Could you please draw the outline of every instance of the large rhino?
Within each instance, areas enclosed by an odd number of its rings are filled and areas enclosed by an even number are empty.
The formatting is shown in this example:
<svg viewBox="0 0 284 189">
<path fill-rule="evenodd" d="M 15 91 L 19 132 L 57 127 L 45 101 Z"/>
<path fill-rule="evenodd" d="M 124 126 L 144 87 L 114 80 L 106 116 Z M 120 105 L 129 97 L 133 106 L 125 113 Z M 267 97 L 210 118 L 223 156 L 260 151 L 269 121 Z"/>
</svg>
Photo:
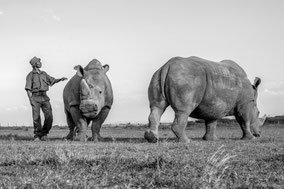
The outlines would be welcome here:
<svg viewBox="0 0 284 189">
<path fill-rule="evenodd" d="M 67 122 L 69 129 L 69 133 L 66 137 L 66 139 L 71 140 L 75 140 L 86 141 L 86 129 L 90 122 L 92 122 L 91 131 L 92 129 L 92 135 L 91 140 L 98 141 L 103 139 L 100 134 L 100 130 L 102 125 L 106 118 L 109 112 L 113 102 L 113 96 L 112 87 L 110 82 L 106 74 L 109 69 L 108 65 L 103 66 L 98 60 L 94 59 L 84 68 L 80 65 L 73 67 L 78 71 L 69 81 L 66 85 L 63 92 L 63 96 L 66 118 L 67 116 Z"/>
<path fill-rule="evenodd" d="M 158 70 L 154 74 L 151 80 L 148 90 L 148 96 L 150 104 L 149 126 L 143 137 L 150 142 L 156 142 L 158 139 L 158 129 L 161 116 L 169 104 L 173 109 L 175 113 L 175 118 L 172 126 L 172 130 L 180 142 L 190 142 L 186 135 L 185 130 L 189 116 L 195 118 L 204 119 L 206 127 L 206 132 L 202 139 L 207 140 L 217 140 L 215 133 L 217 120 L 226 116 L 230 116 L 234 115 L 242 130 L 243 134 L 242 139 L 251 139 L 260 136 L 260 127 L 263 123 L 265 119 L 259 118 L 259 111 L 257 107 L 257 90 L 261 80 L 256 78 L 253 85 L 249 81 L 245 72 L 238 64 L 230 60 L 224 60 L 218 63 L 195 57 L 184 58 L 180 57 L 176 57 L 171 59 Z"/>
</svg>

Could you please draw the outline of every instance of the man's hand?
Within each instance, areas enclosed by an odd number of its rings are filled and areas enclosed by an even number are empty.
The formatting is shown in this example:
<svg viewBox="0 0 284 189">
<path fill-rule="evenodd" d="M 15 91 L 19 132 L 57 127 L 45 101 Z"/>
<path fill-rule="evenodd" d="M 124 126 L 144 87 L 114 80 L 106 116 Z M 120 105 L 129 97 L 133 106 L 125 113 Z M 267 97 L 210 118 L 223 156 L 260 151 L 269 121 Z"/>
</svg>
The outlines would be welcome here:
<svg viewBox="0 0 284 189">
<path fill-rule="evenodd" d="M 62 81 L 68 80 L 68 78 L 64 77 L 63 77 L 59 80 Z"/>
<path fill-rule="evenodd" d="M 58 83 L 58 82 L 67 80 L 67 78 L 65 77 L 63 77 L 59 79 L 56 79 L 49 85 L 52 86 L 56 83 Z"/>
<path fill-rule="evenodd" d="M 30 105 L 33 106 L 33 101 L 34 100 L 30 99 Z"/>
</svg>

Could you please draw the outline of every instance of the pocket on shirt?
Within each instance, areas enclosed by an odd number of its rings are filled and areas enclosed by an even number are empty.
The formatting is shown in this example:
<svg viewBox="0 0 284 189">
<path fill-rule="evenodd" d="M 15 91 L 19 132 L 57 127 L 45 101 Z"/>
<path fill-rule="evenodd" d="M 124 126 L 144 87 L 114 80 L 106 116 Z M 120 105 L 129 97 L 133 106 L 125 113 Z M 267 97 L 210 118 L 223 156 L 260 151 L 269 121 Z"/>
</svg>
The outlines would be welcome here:
<svg viewBox="0 0 284 189">
<path fill-rule="evenodd" d="M 40 87 L 40 81 L 33 81 L 32 88 L 32 90 L 38 90 Z"/>
</svg>

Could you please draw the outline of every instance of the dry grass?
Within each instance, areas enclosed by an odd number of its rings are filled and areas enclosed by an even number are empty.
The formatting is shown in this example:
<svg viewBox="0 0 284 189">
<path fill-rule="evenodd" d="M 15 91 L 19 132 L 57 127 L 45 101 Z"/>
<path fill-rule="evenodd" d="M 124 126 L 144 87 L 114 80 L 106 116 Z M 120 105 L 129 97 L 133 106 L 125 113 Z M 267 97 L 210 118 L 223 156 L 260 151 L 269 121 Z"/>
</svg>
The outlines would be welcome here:
<svg viewBox="0 0 284 189">
<path fill-rule="evenodd" d="M 284 140 L 282 134 L 284 130 L 282 127 L 267 127 L 263 129 L 264 137 L 253 141 L 241 141 L 237 139 L 241 136 L 239 128 L 219 129 L 218 133 L 221 140 L 214 142 L 207 142 L 200 139 L 204 132 L 203 128 L 192 128 L 187 131 L 189 137 L 193 139 L 190 144 L 178 144 L 169 135 L 169 129 L 163 129 L 159 134 L 166 137 L 162 142 L 155 144 L 146 143 L 142 138 L 144 130 L 139 128 L 103 128 L 102 135 L 110 138 L 114 137 L 117 141 L 111 141 L 95 143 L 67 142 L 60 139 L 68 131 L 64 130 L 53 130 L 50 135 L 51 141 L 45 142 L 31 142 L 31 130 L 26 131 L 12 130 L 1 130 L 0 143 L 0 188 L 284 188 Z"/>
<path fill-rule="evenodd" d="M 203 171 L 203 174 L 200 179 L 201 183 L 201 188 L 210 188 L 217 189 L 226 188 L 226 183 L 224 182 L 228 179 L 226 177 L 232 173 L 227 173 L 229 172 L 230 160 L 235 157 L 237 156 L 235 155 L 230 155 L 228 152 L 227 154 L 225 148 L 224 150 L 224 145 L 221 145 L 216 152 L 214 152 L 212 156 L 208 158 L 207 162 Z"/>
</svg>

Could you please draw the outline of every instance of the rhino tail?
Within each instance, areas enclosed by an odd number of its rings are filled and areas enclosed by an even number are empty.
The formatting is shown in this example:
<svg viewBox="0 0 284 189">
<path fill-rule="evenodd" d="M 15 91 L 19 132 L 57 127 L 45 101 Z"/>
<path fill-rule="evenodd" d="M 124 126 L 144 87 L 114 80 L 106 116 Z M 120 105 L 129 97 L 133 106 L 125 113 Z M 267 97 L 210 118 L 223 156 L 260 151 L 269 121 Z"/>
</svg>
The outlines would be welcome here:
<svg viewBox="0 0 284 189">
<path fill-rule="evenodd" d="M 167 100 L 166 101 L 165 89 L 165 84 L 168 73 L 168 67 L 163 67 L 160 72 L 160 87 L 162 95 L 162 96 L 165 100 L 166 102 Z"/>
</svg>

